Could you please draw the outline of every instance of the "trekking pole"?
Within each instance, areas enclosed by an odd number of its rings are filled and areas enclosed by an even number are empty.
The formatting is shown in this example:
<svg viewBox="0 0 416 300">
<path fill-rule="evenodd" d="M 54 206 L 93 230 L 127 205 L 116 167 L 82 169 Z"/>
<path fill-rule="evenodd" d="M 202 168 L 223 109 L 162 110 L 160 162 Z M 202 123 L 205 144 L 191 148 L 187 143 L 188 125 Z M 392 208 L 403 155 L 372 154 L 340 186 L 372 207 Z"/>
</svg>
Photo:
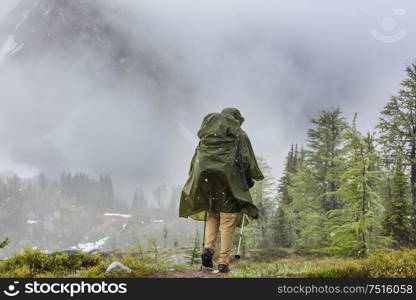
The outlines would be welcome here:
<svg viewBox="0 0 416 300">
<path fill-rule="evenodd" d="M 203 254 L 205 250 L 205 243 L 206 229 L 207 217 L 208 209 L 211 210 L 212 206 L 212 192 L 210 187 L 209 194 L 209 209 L 208 207 L 205 211 L 204 224 L 203 234 L 202 249 Z M 201 272 L 203 269 L 203 265 L 201 260 L 201 264 L 200 268 Z"/>
<path fill-rule="evenodd" d="M 203 233 L 202 249 L 202 252 L 204 252 L 205 248 L 205 233 L 206 229 L 207 217 L 207 210 L 205 210 L 204 226 Z M 200 270 L 202 271 L 203 269 L 202 260 L 201 263 Z"/>
<path fill-rule="evenodd" d="M 240 259 L 241 258 L 240 254 L 239 256 L 240 248 L 242 240 L 243 232 L 244 228 L 245 214 L 243 214 L 242 226 L 241 227 L 239 241 L 237 250 L 237 254 L 234 256 L 236 259 Z"/>
</svg>

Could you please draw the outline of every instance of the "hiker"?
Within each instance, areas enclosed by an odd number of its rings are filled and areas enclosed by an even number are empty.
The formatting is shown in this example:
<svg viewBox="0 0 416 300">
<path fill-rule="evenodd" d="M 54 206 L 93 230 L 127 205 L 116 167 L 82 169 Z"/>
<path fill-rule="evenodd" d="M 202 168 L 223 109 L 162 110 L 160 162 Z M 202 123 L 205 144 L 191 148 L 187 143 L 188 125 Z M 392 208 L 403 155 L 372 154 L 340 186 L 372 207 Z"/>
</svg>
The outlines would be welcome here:
<svg viewBox="0 0 416 300">
<path fill-rule="evenodd" d="M 196 220 L 205 221 L 205 233 L 204 247 L 202 255 L 202 267 L 213 268 L 213 259 L 218 231 L 220 231 L 221 241 L 218 263 L 218 271 L 225 273 L 229 272 L 229 258 L 233 242 L 235 228 L 241 226 L 244 214 L 252 219 L 258 219 L 258 208 L 253 204 L 249 190 L 254 184 L 253 179 L 261 181 L 264 177 L 259 168 L 249 139 L 246 133 L 241 129 L 244 119 L 237 108 L 226 108 L 220 113 L 211 113 L 204 118 L 198 135 L 200 141 L 193 156 L 188 178 L 182 191 L 179 210 L 179 217 L 190 217 Z"/>
</svg>

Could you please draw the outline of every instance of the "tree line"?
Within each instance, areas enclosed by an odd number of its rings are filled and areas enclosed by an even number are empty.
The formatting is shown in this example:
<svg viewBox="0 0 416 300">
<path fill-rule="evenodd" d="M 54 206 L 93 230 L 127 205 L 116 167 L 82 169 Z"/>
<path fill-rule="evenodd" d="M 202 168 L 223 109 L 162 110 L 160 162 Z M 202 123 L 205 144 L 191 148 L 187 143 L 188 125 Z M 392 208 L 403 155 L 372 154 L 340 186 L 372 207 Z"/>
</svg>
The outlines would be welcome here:
<svg viewBox="0 0 416 300">
<path fill-rule="evenodd" d="M 287 155 L 283 172 L 277 186 L 276 196 L 259 195 L 272 185 L 269 178 L 263 183 L 257 183 L 252 192 L 254 201 L 258 204 L 261 217 L 249 238 L 254 244 L 307 250 L 339 255 L 363 257 L 382 249 L 392 248 L 415 247 L 416 240 L 416 64 L 412 64 L 406 68 L 407 78 L 401 82 L 401 88 L 397 95 L 393 95 L 380 113 L 379 120 L 374 132 L 362 133 L 357 127 L 357 113 L 351 122 L 347 121 L 339 108 L 322 111 L 318 117 L 311 120 L 311 127 L 307 132 L 307 141 L 304 147 L 292 146 Z M 267 169 L 267 164 L 260 159 L 261 166 Z"/>
<path fill-rule="evenodd" d="M 115 194 L 112 177 L 104 174 L 92 177 L 85 173 L 80 172 L 76 173 L 64 172 L 57 178 L 49 178 L 43 173 L 29 179 L 23 179 L 15 175 L 3 176 L 0 180 L 0 248 L 7 246 L 5 250 L 8 254 L 29 246 L 45 250 L 66 249 L 82 242 L 93 242 L 107 236 L 112 238 L 107 242 L 113 246 L 122 248 L 131 243 L 133 239 L 139 236 L 143 238 L 141 232 L 145 226 L 158 227 L 154 220 L 168 222 L 177 218 L 177 208 L 181 187 L 168 187 L 163 183 L 158 185 L 147 196 L 141 187 L 137 187 L 126 200 Z M 156 230 L 150 231 L 147 227 L 148 234 L 157 235 Z M 164 240 L 166 245 L 167 234 L 163 234 Z M 123 214 L 131 217 L 123 218 Z M 110 217 L 112 212 L 116 217 Z"/>
</svg>

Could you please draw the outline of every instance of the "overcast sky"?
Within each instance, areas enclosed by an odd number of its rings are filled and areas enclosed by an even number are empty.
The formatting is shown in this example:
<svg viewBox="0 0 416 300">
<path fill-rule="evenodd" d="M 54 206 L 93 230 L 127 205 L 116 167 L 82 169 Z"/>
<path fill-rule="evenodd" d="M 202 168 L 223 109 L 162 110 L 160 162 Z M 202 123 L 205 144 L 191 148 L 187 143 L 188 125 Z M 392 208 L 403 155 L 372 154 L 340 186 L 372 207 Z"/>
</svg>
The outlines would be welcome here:
<svg viewBox="0 0 416 300">
<path fill-rule="evenodd" d="M 13 9 L 18 1 L 16 0 L 5 0 L 0 2 L 0 17 L 2 17 L 6 14 L 12 9 Z"/>
<path fill-rule="evenodd" d="M 405 77 L 404 67 L 416 58 L 416 38 L 415 1 L 372 0 L 362 1 L 299 0 L 291 1 L 197 1 L 121 0 L 111 4 L 126 8 L 145 24 L 150 37 L 163 57 L 177 57 L 168 63 L 192 89 L 192 99 L 177 99 L 174 95 L 167 106 L 176 107 L 177 112 L 168 123 L 158 107 L 144 104 L 151 98 L 144 96 L 142 102 L 128 105 L 120 101 L 90 102 L 58 99 L 59 107 L 56 111 L 44 110 L 38 100 L 27 97 L 19 103 L 8 101 L 0 96 L 1 111 L 0 126 L 8 130 L 7 134 L 0 129 L 3 145 L 0 149 L 0 172 L 13 170 L 24 176 L 31 176 L 40 170 L 49 169 L 83 170 L 95 174 L 103 172 L 112 174 L 119 183 L 153 183 L 161 181 L 174 184 L 182 184 L 186 178 L 188 168 L 196 143 L 196 132 L 204 115 L 231 106 L 239 108 L 246 119 L 244 126 L 251 139 L 256 154 L 265 157 L 272 167 L 275 177 L 279 176 L 285 155 L 292 142 L 303 144 L 309 119 L 317 116 L 320 110 L 340 107 L 349 120 L 355 112 L 359 113 L 359 127 L 364 130 L 372 130 L 377 121 L 379 112 L 391 95 L 398 91 L 400 81 Z M 13 0 L 1 0 L 0 5 L 0 19 L 18 2 Z M 133 36 L 137 28 L 118 20 Z M 20 109 L 37 114 L 28 118 L 21 115 Z M 150 133 L 154 138 L 150 139 L 140 142 L 140 133 L 149 137 Z M 178 139 L 170 139 L 174 132 L 178 132 Z M 67 145 L 78 145 L 74 149 Z"/>
</svg>

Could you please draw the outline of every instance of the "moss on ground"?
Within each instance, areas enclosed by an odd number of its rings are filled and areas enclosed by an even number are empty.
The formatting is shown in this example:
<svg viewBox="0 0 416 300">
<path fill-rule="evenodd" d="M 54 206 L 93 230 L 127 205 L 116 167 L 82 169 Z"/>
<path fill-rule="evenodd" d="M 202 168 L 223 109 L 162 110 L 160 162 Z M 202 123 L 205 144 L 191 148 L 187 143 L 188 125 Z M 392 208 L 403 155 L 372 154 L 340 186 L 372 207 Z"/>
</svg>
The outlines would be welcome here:
<svg viewBox="0 0 416 300">
<path fill-rule="evenodd" d="M 167 253 L 159 253 L 157 258 L 151 253 L 140 252 L 139 254 L 132 252 L 123 254 L 119 252 L 115 254 L 104 253 L 91 254 L 76 252 L 72 255 L 64 254 L 49 255 L 37 250 L 25 249 L 21 252 L 15 254 L 9 258 L 0 262 L 0 277 L 20 277 L 31 278 L 50 277 L 115 278 L 141 277 L 157 273 L 190 269 L 199 269 L 199 265 L 179 265 L 172 263 Z M 392 251 L 373 255 L 365 259 L 347 259 L 343 258 L 306 256 L 302 257 L 290 252 L 289 256 L 279 250 L 274 255 L 269 248 L 265 261 L 261 262 L 261 251 L 256 252 L 255 258 L 242 259 L 238 261 L 234 261 L 231 266 L 232 272 L 224 277 L 247 277 L 252 278 L 285 277 L 335 278 L 416 278 L 416 250 Z M 130 268 L 132 273 L 118 270 L 106 275 L 105 270 L 113 261 L 118 261 Z M 271 256 L 275 259 L 270 261 Z"/>
</svg>

